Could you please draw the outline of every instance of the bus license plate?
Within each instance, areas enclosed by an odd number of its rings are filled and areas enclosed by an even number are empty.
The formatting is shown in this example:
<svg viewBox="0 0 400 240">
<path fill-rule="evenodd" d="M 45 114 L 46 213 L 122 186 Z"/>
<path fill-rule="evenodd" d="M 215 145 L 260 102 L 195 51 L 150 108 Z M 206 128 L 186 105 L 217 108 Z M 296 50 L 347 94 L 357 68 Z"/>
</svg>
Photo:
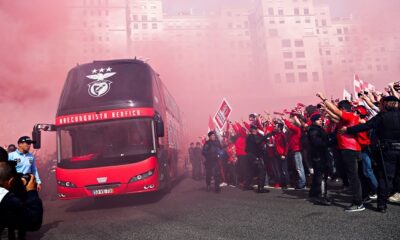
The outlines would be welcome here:
<svg viewBox="0 0 400 240">
<path fill-rule="evenodd" d="M 95 189 L 97 190 L 92 190 L 92 194 L 95 195 L 104 195 L 111 194 L 113 193 L 113 189 Z"/>
</svg>

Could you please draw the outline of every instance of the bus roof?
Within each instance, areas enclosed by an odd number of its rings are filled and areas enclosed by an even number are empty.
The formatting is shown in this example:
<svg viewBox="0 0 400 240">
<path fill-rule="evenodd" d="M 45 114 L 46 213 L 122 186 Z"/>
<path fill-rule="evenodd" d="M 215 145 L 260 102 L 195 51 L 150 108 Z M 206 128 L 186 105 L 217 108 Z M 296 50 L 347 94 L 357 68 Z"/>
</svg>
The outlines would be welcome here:
<svg viewBox="0 0 400 240">
<path fill-rule="evenodd" d="M 140 60 L 132 59 L 123 60 L 95 61 L 90 63 L 79 65 L 69 71 L 60 99 L 57 114 L 59 116 L 88 112 L 93 112 L 117 109 L 153 107 L 153 84 L 155 72 L 148 64 Z"/>
</svg>

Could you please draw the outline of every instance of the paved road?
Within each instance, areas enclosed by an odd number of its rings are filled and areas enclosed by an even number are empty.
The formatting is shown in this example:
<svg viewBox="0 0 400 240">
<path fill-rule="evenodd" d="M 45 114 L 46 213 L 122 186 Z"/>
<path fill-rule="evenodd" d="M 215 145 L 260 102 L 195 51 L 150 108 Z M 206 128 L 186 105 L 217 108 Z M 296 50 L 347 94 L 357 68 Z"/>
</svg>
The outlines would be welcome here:
<svg viewBox="0 0 400 240">
<path fill-rule="evenodd" d="M 226 186 L 220 194 L 205 192 L 204 182 L 196 182 L 189 178 L 185 178 L 178 183 L 170 194 L 164 195 L 156 194 L 138 195 L 110 198 L 94 201 L 90 199 L 71 201 L 45 201 L 45 217 L 42 229 L 38 232 L 29 234 L 27 239 L 108 239 L 136 239 L 140 240 L 151 239 L 230 239 L 366 239 L 400 239 L 400 206 L 390 205 L 387 214 L 378 213 L 370 209 L 357 213 L 346 213 L 342 210 L 350 199 L 347 195 L 336 192 L 332 194 L 336 201 L 335 205 L 328 207 L 314 205 L 306 200 L 307 191 L 291 190 L 285 192 L 273 189 L 269 193 L 259 194 L 249 191 L 244 191 Z M 372 208 L 372 204 L 366 207 Z"/>
</svg>

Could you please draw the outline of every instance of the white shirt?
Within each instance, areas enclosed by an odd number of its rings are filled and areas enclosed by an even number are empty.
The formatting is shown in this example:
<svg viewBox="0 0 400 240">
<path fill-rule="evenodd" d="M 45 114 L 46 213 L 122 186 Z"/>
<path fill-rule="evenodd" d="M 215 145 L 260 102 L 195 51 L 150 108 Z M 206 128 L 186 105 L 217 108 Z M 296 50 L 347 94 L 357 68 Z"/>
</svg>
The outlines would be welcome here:
<svg viewBox="0 0 400 240">
<path fill-rule="evenodd" d="M 6 189 L 2 187 L 0 187 L 0 204 L 1 202 L 5 196 L 9 191 Z"/>
</svg>

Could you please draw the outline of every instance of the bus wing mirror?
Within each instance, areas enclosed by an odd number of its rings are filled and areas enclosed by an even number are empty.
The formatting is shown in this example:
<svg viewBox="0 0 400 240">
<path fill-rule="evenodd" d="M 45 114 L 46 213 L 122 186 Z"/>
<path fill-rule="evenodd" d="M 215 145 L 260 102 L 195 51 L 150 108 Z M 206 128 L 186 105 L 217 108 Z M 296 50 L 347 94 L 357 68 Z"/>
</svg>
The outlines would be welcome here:
<svg viewBox="0 0 400 240">
<path fill-rule="evenodd" d="M 33 146 L 35 149 L 40 149 L 41 147 L 41 133 L 40 129 L 35 129 L 35 127 L 32 133 L 32 137 L 33 141 L 34 141 Z"/>
<path fill-rule="evenodd" d="M 56 131 L 56 126 L 52 124 L 36 124 L 33 129 L 32 133 L 32 137 L 33 141 L 34 141 L 33 146 L 35 149 L 40 149 L 41 147 L 41 131 Z"/>
<path fill-rule="evenodd" d="M 157 122 L 157 133 L 158 137 L 164 137 L 165 134 L 164 129 L 164 123 L 162 119 L 160 118 Z"/>
</svg>

